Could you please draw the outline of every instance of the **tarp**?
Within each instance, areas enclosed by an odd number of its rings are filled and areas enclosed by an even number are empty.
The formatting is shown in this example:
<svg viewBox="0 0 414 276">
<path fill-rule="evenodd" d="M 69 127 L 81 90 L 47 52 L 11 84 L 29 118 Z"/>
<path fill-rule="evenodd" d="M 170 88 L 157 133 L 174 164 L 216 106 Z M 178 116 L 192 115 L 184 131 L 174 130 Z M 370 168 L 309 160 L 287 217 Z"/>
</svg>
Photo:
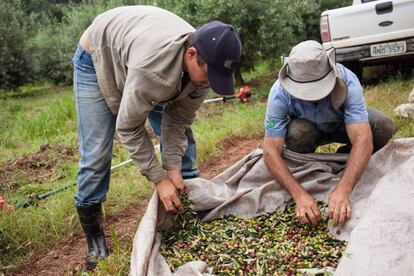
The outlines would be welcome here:
<svg viewBox="0 0 414 276">
<path fill-rule="evenodd" d="M 373 155 L 365 172 L 351 194 L 352 217 L 343 227 L 339 227 L 340 234 L 335 233 L 338 227 L 331 231 L 337 238 L 349 241 L 348 246 L 335 271 L 335 275 L 414 275 L 414 138 L 395 140 Z M 189 188 L 189 199 L 194 202 L 197 211 L 209 210 L 202 221 L 209 221 L 230 214 L 248 218 L 263 212 L 273 212 L 276 208 L 283 209 L 292 201 L 291 197 L 270 175 L 263 161 L 263 150 L 257 149 L 211 180 L 198 178 L 186 181 Z M 201 261 L 189 262 L 172 273 L 159 250 L 161 231 L 171 226 L 173 215 L 165 211 L 155 191 L 135 235 L 131 260 L 130 275 L 207 275 L 207 264 Z M 348 154 L 299 154 L 284 149 L 283 156 L 295 178 L 317 199 L 327 202 L 330 192 L 334 188 L 343 172 Z"/>
</svg>

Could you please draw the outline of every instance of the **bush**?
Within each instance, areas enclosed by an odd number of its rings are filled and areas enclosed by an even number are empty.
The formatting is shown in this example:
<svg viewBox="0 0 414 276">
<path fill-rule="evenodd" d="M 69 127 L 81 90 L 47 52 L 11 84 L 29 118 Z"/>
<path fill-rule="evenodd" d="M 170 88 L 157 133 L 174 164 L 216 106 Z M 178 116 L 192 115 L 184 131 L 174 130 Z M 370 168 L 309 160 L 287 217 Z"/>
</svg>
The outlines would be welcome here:
<svg viewBox="0 0 414 276">
<path fill-rule="evenodd" d="M 56 0 L 52 1 L 40 0 L 24 0 L 12 1 L 6 0 L 0 2 L 1 28 L 0 46 L 1 50 L 0 59 L 1 66 L 0 77 L 0 89 L 6 89 L 15 88 L 30 81 L 48 80 L 54 83 L 71 84 L 72 80 L 72 64 L 71 60 L 78 41 L 83 32 L 98 14 L 114 7 L 129 4 L 146 4 L 159 6 L 175 13 L 197 28 L 203 24 L 213 20 L 219 20 L 234 25 L 240 34 L 243 46 L 241 70 L 245 72 L 251 70 L 260 61 L 266 60 L 273 65 L 279 60 L 280 55 L 287 55 L 291 46 L 304 39 L 314 39 L 319 40 L 319 19 L 321 10 L 336 8 L 350 4 L 350 0 L 326 0 L 322 1 L 308 0 L 202 0 L 118 0 L 100 1 L 96 0 L 82 1 Z M 239 69 L 236 76 L 239 82 L 243 82 Z"/>
<path fill-rule="evenodd" d="M 258 61 L 263 60 L 268 60 L 272 62 L 279 60 L 280 55 L 286 53 L 290 46 L 305 37 L 304 31 L 305 27 L 302 19 L 305 15 L 313 13 L 317 10 L 317 5 L 312 1 L 294 0 L 290 1 L 282 0 L 263 0 L 259 1 L 245 0 L 206 0 L 202 1 L 192 0 L 178 0 L 172 1 L 164 0 L 160 0 L 153 3 L 159 6 L 171 11 L 182 17 L 195 27 L 199 27 L 203 24 L 213 20 L 219 20 L 233 25 L 239 33 L 242 41 L 243 47 L 241 69 L 242 71 L 251 70 Z"/>
<path fill-rule="evenodd" d="M 30 19 L 23 13 L 22 3 L 19 1 L 0 1 L 0 89 L 14 89 L 31 80 L 33 66 L 30 55 L 30 50 L 28 46 L 26 38 L 29 36 L 29 27 Z"/>
<path fill-rule="evenodd" d="M 320 16 L 323 11 L 333 9 L 344 7 L 352 4 L 352 0 L 321 0 L 317 2 L 316 9 L 309 13 L 305 14 L 303 18 L 305 25 L 305 39 L 309 39 L 316 40 L 321 42 L 320 31 Z"/>
<path fill-rule="evenodd" d="M 34 49 L 34 58 L 37 62 L 39 69 L 39 73 L 42 78 L 50 80 L 54 83 L 72 84 L 72 64 L 71 60 L 76 48 L 78 42 L 81 36 L 86 29 L 92 22 L 96 16 L 104 11 L 124 4 L 121 0 L 108 1 L 110 2 L 94 1 L 88 1 L 79 5 L 69 4 L 62 9 L 63 14 L 61 22 L 54 18 L 50 18 L 42 25 L 37 34 L 33 37 L 31 42 Z"/>
</svg>

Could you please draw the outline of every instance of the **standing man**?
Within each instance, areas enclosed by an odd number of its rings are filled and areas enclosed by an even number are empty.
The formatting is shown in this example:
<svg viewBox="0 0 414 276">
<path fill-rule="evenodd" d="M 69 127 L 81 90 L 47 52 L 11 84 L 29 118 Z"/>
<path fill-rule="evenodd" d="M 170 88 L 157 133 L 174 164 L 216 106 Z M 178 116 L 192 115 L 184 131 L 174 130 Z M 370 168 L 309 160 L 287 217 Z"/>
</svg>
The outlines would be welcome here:
<svg viewBox="0 0 414 276">
<path fill-rule="evenodd" d="M 128 150 L 132 159 L 139 165 L 142 174 L 155 184 L 159 197 L 167 211 L 177 212 L 183 208 L 178 196 L 178 191 L 186 189 L 181 173 L 183 157 L 187 147 L 187 133 L 195 117 L 195 113 L 207 95 L 208 86 L 221 95 L 232 95 L 234 91 L 233 73 L 240 60 L 241 44 L 239 37 L 232 26 L 216 21 L 211 22 L 196 30 L 181 18 L 165 10 L 149 6 L 130 6 L 112 9 L 98 16 L 82 36 L 73 59 L 74 67 L 74 87 L 78 119 L 78 134 L 80 142 L 80 166 L 78 174 L 78 191 L 75 196 L 77 212 L 88 243 L 88 254 L 86 258 L 86 269 L 95 268 L 98 259 L 108 255 L 103 226 L 102 202 L 106 199 L 106 194 L 109 188 L 113 139 L 116 128 L 122 143 Z M 149 113 L 159 104 L 163 104 L 160 131 L 163 148 L 161 165 L 156 156 L 153 145 L 145 128 L 145 123 Z"/>
<path fill-rule="evenodd" d="M 334 52 L 327 53 L 321 44 L 315 41 L 305 41 L 293 47 L 288 59 L 279 73 L 279 78 L 271 89 L 268 101 L 265 122 L 264 161 L 269 171 L 276 181 L 290 193 L 296 203 L 296 217 L 304 223 L 317 224 L 320 218 L 320 214 L 314 199 L 291 174 L 282 157 L 284 143 L 289 150 L 301 153 L 312 153 L 320 145 L 336 142 L 345 143 L 344 147 L 339 148 L 338 152 L 350 152 L 343 175 L 330 195 L 328 205 L 328 215 L 341 224 L 351 217 L 351 206 L 349 198 L 354 187 L 365 170 L 372 152 L 381 149 L 390 139 L 394 132 L 394 125 L 391 119 L 382 112 L 366 107 L 363 95 L 363 90 L 357 78 L 350 70 L 335 62 Z"/>
</svg>

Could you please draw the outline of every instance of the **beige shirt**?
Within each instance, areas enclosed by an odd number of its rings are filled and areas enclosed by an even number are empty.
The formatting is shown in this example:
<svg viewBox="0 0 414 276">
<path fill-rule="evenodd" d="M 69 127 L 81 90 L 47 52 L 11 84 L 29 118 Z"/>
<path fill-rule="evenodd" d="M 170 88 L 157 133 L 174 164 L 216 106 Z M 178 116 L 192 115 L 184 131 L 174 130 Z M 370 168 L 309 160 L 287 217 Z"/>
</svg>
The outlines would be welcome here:
<svg viewBox="0 0 414 276">
<path fill-rule="evenodd" d="M 159 8 L 148 6 L 127 6 L 110 10 L 96 17 L 89 29 L 89 45 L 100 89 L 111 111 L 117 115 L 116 127 L 122 143 L 128 150 L 132 158 L 139 166 L 143 175 L 147 176 L 149 180 L 156 183 L 166 177 L 166 170 L 175 169 L 181 169 L 181 160 L 187 146 L 187 139 L 184 131 L 189 128 L 195 118 L 195 113 L 207 95 L 208 89 L 196 89 L 191 81 L 181 91 L 181 80 L 183 72 L 183 56 L 188 37 L 195 29 L 182 19 L 174 14 Z M 155 154 L 153 145 L 145 128 L 145 123 L 149 113 L 158 102 L 167 102 L 164 109 L 161 127 L 163 146 L 163 166 L 161 166 Z"/>
</svg>

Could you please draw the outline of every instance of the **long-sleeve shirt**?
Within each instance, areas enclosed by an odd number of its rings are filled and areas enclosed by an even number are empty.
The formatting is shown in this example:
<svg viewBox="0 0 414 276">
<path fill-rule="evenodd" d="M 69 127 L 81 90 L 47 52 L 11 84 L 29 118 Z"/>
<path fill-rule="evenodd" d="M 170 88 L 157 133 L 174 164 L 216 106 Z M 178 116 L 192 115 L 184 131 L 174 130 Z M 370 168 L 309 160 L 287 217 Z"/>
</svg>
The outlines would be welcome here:
<svg viewBox="0 0 414 276">
<path fill-rule="evenodd" d="M 166 177 L 166 170 L 181 168 L 181 160 L 187 145 L 185 130 L 189 128 L 195 118 L 195 113 L 207 95 L 208 89 L 196 89 L 191 81 L 181 90 L 181 81 L 183 73 L 183 57 L 189 35 L 196 30 L 185 21 L 176 15 L 160 8 L 148 6 L 127 6 L 113 9 L 97 16 L 89 29 L 89 45 L 97 77 L 99 87 L 112 113 L 117 114 L 116 128 L 122 143 L 128 150 L 132 159 L 139 165 L 142 174 L 147 176 L 149 180 L 156 183 Z M 163 165 L 162 167 L 155 154 L 153 145 L 145 128 L 145 123 L 149 112 L 159 102 L 167 102 L 163 112 L 161 127 L 163 146 Z"/>
</svg>

